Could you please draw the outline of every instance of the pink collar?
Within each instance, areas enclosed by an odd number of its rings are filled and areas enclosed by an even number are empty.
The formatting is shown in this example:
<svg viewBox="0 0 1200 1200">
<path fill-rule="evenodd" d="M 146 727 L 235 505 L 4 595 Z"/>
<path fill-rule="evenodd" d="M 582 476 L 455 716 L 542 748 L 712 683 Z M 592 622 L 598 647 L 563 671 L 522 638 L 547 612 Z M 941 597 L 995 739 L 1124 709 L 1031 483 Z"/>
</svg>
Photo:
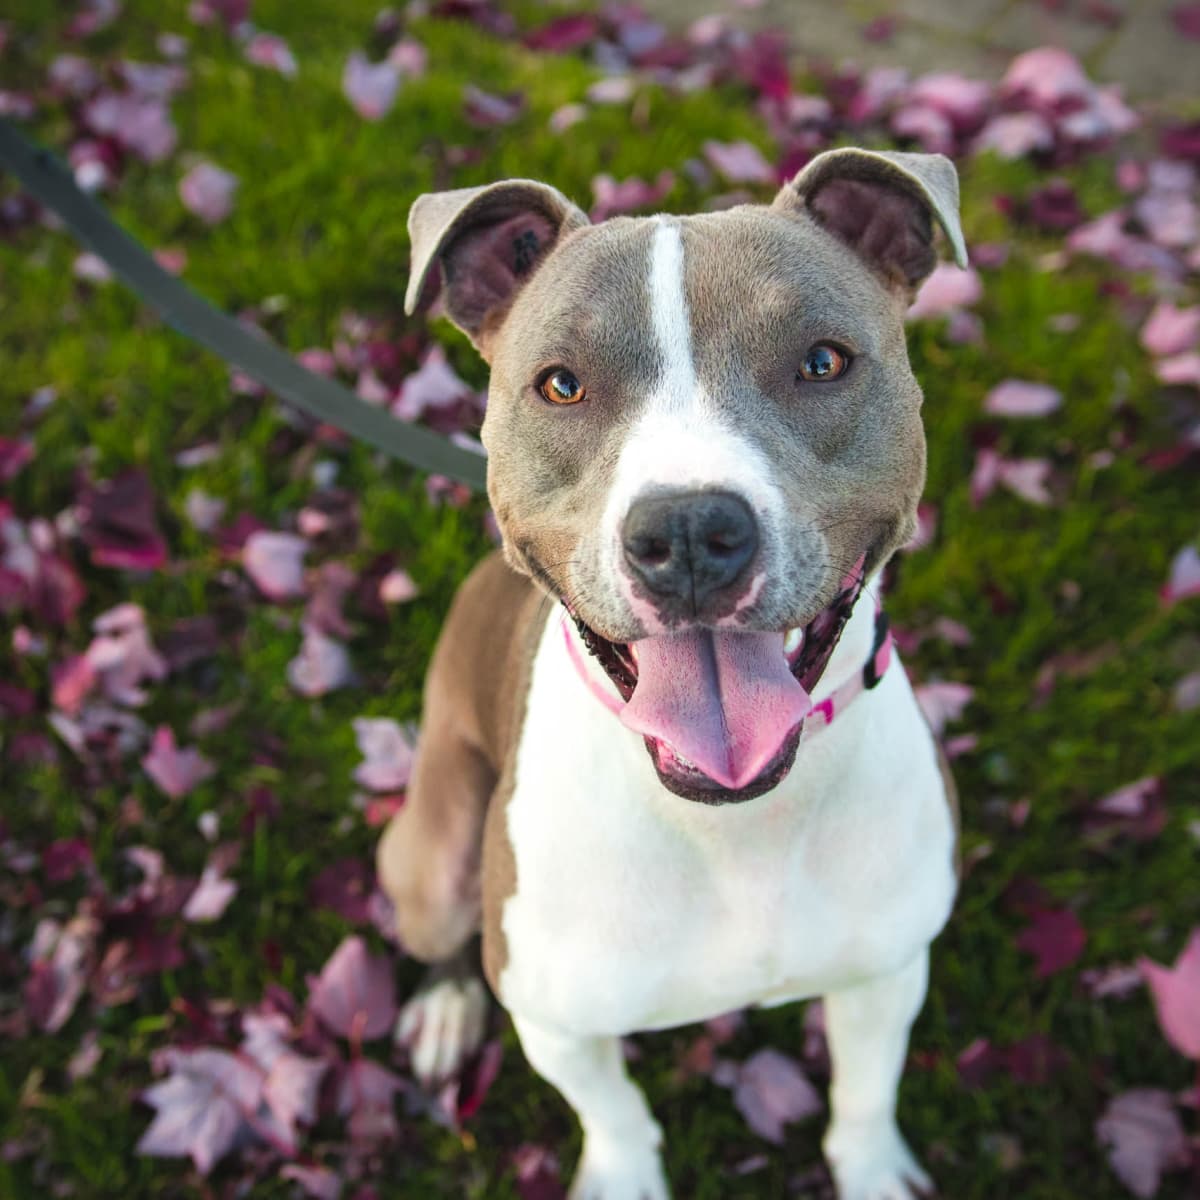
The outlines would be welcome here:
<svg viewBox="0 0 1200 1200">
<path fill-rule="evenodd" d="M 805 717 L 805 733 L 814 732 L 826 727 L 862 693 L 873 688 L 879 683 L 892 661 L 892 637 L 887 616 L 877 603 L 873 649 L 864 667 L 822 700 L 813 704 Z M 626 702 L 615 694 L 588 670 L 585 658 L 576 640 L 572 635 L 569 620 L 563 619 L 562 628 L 569 655 L 582 679 L 599 701 L 615 715 L 619 715 Z M 820 724 L 811 723 L 819 720 Z"/>
</svg>

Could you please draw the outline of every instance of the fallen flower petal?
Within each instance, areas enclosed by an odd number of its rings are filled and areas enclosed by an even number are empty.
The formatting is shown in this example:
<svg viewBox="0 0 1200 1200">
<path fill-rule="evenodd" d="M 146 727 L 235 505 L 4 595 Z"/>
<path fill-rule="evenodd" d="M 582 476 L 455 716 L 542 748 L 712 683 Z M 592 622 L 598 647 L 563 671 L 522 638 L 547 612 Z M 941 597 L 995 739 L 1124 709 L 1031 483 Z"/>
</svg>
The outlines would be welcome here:
<svg viewBox="0 0 1200 1200">
<path fill-rule="evenodd" d="M 303 560 L 308 548 L 307 539 L 294 534 L 271 531 L 254 531 L 247 537 L 242 548 L 242 565 L 262 594 L 272 600 L 284 600 L 304 595 L 304 573 Z"/>
<path fill-rule="evenodd" d="M 740 1066 L 734 1087 L 734 1102 L 752 1130 L 760 1136 L 776 1144 L 783 1143 L 783 1126 L 819 1113 L 823 1107 L 819 1094 L 795 1060 L 773 1049 L 768 1048 L 759 1051 Z"/>
<path fill-rule="evenodd" d="M 231 173 L 211 163 L 201 162 L 186 173 L 179 183 L 179 194 L 184 207 L 210 226 L 220 223 L 229 216 L 233 208 L 234 196 L 240 181 Z"/>
<path fill-rule="evenodd" d="M 343 940 L 315 979 L 310 979 L 309 1008 L 332 1033 L 353 1040 L 378 1038 L 391 1030 L 397 1014 L 392 966 L 388 958 L 370 955 L 362 938 L 352 935 Z"/>
<path fill-rule="evenodd" d="M 362 118 L 369 120 L 380 120 L 393 106 L 399 87 L 400 77 L 398 69 L 390 62 L 370 63 L 361 52 L 355 51 L 349 57 L 343 72 L 342 89 L 347 98 Z"/>
<path fill-rule="evenodd" d="M 174 799 L 178 799 L 215 774 L 216 766 L 194 747 L 177 748 L 173 731 L 166 724 L 157 728 L 154 734 L 151 749 L 142 760 L 141 765 L 152 780 L 165 794 Z"/>
<path fill-rule="evenodd" d="M 1046 385 L 1015 379 L 1008 379 L 997 385 L 989 391 L 984 401 L 984 410 L 992 415 L 1016 417 L 1041 417 L 1056 411 L 1062 404 L 1062 395 L 1058 390 Z"/>
<path fill-rule="evenodd" d="M 1135 1196 L 1148 1200 L 1156 1194 L 1163 1171 L 1186 1164 L 1188 1156 L 1187 1138 L 1170 1094 L 1159 1089 L 1139 1088 L 1124 1092 L 1112 1099 L 1095 1125 L 1096 1138 L 1105 1149 L 1112 1169 Z"/>
<path fill-rule="evenodd" d="M 1195 546 L 1189 544 L 1181 549 L 1173 558 L 1168 579 L 1160 593 L 1163 603 L 1169 605 L 1200 595 L 1200 555 Z"/>
<path fill-rule="evenodd" d="M 346 646 L 311 626 L 305 628 L 300 652 L 287 666 L 287 678 L 292 687 L 303 696 L 314 698 L 350 684 L 355 678 Z"/>
<path fill-rule="evenodd" d="M 1036 909 L 1030 915 L 1031 925 L 1016 937 L 1016 945 L 1036 958 L 1037 964 L 1036 973 L 1040 979 L 1062 970 L 1074 963 L 1082 955 L 1087 939 L 1087 933 L 1071 909 Z"/>
<path fill-rule="evenodd" d="M 1181 1054 L 1200 1062 L 1200 927 L 1194 929 L 1173 967 L 1168 968 L 1145 958 L 1139 959 L 1139 967 L 1151 989 L 1160 1026 L 1165 1037 Z"/>
</svg>

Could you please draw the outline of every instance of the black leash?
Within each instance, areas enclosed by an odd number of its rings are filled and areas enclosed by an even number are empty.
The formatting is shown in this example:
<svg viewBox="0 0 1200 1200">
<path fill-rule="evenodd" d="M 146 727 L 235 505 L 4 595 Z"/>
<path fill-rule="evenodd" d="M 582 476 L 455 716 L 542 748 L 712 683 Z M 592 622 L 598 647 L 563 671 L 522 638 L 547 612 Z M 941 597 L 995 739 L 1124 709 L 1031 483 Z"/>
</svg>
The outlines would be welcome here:
<svg viewBox="0 0 1200 1200">
<path fill-rule="evenodd" d="M 487 466 L 481 457 L 424 428 L 399 421 L 382 408 L 372 407 L 342 385 L 310 372 L 277 346 L 254 335 L 166 271 L 91 198 L 77 186 L 69 169 L 49 151 L 26 138 L 10 121 L 0 119 L 0 166 L 12 173 L 29 193 L 60 218 L 80 242 L 104 261 L 143 301 L 158 311 L 168 324 L 258 381 L 273 393 L 321 421 L 339 429 L 422 471 L 441 474 L 483 491 Z"/>
</svg>

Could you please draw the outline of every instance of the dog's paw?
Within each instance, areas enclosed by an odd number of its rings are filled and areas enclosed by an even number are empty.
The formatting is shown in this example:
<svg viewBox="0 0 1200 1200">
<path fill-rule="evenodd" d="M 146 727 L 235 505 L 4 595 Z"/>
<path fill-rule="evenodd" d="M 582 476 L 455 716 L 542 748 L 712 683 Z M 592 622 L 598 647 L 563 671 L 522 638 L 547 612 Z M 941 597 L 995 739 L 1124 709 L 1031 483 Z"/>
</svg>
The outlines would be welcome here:
<svg viewBox="0 0 1200 1200">
<path fill-rule="evenodd" d="M 607 1154 L 602 1157 L 589 1153 L 586 1138 L 584 1152 L 568 1195 L 568 1200 L 671 1200 L 658 1152 L 651 1147 L 639 1148 L 632 1146 L 625 1148 L 618 1154 Z"/>
<path fill-rule="evenodd" d="M 485 985 L 476 975 L 455 974 L 439 977 L 435 974 L 401 1010 L 395 1030 L 396 1041 L 407 1047 L 413 1073 L 423 1086 L 430 1089 L 456 1076 L 482 1043 L 485 1031 L 489 1004 Z"/>
<path fill-rule="evenodd" d="M 900 1133 L 893 1127 L 881 1135 L 863 1136 L 842 1140 L 835 1135 L 827 1139 L 825 1150 L 836 1183 L 838 1200 L 914 1200 L 935 1195 L 933 1181 L 916 1160 Z"/>
</svg>

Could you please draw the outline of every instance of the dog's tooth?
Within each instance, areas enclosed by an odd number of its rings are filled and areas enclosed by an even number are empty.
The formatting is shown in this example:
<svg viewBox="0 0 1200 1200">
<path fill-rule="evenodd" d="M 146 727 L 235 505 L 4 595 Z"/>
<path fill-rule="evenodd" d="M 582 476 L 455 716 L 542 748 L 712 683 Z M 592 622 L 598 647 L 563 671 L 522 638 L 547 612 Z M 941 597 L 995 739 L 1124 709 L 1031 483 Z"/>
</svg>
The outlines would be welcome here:
<svg viewBox="0 0 1200 1200">
<path fill-rule="evenodd" d="M 799 649 L 803 641 L 804 635 L 803 627 L 798 627 L 788 631 L 785 637 L 784 646 L 785 654 L 790 655 Z"/>
</svg>

